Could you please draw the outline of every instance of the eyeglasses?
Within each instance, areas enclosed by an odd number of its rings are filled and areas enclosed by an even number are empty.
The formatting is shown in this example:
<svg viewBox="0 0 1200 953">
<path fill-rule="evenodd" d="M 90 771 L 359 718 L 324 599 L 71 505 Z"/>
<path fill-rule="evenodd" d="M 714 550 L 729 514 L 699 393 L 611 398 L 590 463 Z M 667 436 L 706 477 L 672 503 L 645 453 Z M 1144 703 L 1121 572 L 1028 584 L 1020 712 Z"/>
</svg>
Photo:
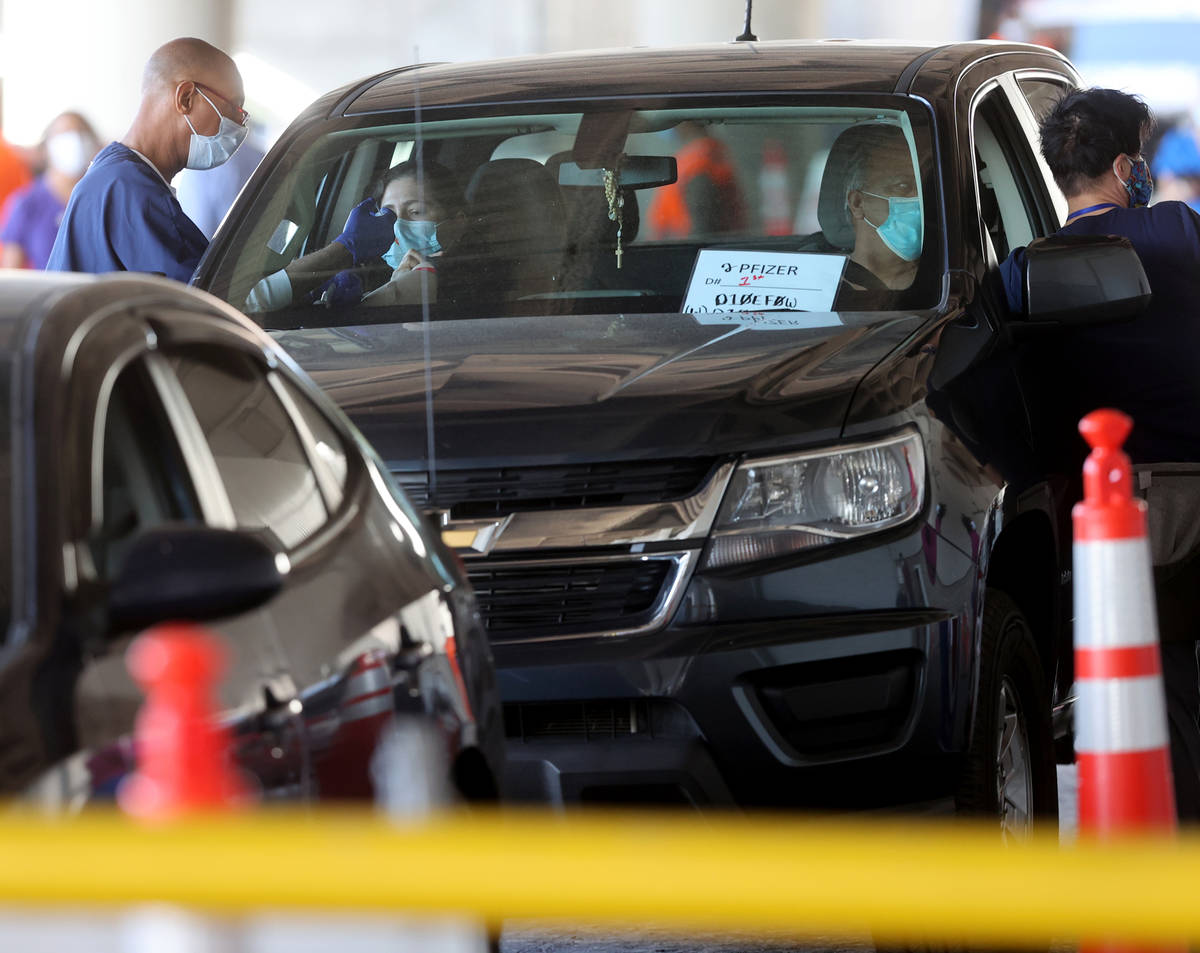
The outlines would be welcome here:
<svg viewBox="0 0 1200 953">
<path fill-rule="evenodd" d="M 239 124 L 244 126 L 248 118 L 249 114 L 245 109 L 234 104 L 232 101 L 215 90 L 200 83 L 193 81 L 193 85 L 223 101 L 226 105 L 230 107 L 233 114 L 231 118 Z"/>
</svg>

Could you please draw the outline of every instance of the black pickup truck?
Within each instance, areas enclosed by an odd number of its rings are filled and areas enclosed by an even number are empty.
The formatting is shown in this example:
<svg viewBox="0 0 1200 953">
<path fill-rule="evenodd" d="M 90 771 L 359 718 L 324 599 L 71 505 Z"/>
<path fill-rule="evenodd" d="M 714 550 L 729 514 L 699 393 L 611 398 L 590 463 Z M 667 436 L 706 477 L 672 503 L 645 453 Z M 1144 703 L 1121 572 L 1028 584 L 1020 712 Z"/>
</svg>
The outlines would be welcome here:
<svg viewBox="0 0 1200 953">
<path fill-rule="evenodd" d="M 1079 78 L 1060 54 L 1035 46 L 981 42 L 929 48 L 848 42 L 739 42 L 677 49 L 639 49 L 397 69 L 329 93 L 294 122 L 247 185 L 199 268 L 196 283 L 252 314 L 312 374 L 375 445 L 412 500 L 435 518 L 468 567 L 495 653 L 506 718 L 508 792 L 523 798 L 855 807 L 953 799 L 960 811 L 999 812 L 1007 829 L 1056 812 L 1055 752 L 1068 751 L 1071 673 L 1069 511 L 1073 454 L 1038 422 L 1053 371 L 1042 344 L 1076 323 L 1135 315 L 1145 296 L 1144 276 L 1129 245 L 1106 239 L 1081 247 L 1051 241 L 1030 257 L 1027 313 L 1010 315 L 996 269 L 1010 249 L 1056 232 L 1066 209 L 1036 148 L 1037 113 Z M 444 240 L 420 274 L 367 263 L 312 293 L 255 298 L 260 282 L 330 242 L 382 173 L 415 159 Z M 862 143 L 873 141 L 900 158 L 882 171 Z M 881 276 L 881 240 L 903 261 Z M 451 200 L 433 194 L 438 177 L 458 182 Z M 357 295 L 393 283 L 397 293 Z"/>
</svg>

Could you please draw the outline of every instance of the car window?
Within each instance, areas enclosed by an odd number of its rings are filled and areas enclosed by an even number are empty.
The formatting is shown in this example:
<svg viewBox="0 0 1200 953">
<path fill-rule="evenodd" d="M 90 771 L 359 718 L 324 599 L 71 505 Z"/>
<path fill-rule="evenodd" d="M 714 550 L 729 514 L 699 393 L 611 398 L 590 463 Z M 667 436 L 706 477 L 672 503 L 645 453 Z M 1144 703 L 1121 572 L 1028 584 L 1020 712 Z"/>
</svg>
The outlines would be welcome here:
<svg viewBox="0 0 1200 953">
<path fill-rule="evenodd" d="M 1025 97 L 1036 119 L 1040 123 L 1045 117 L 1053 105 L 1067 92 L 1070 87 L 1065 81 L 1038 77 L 1040 78 L 1018 78 L 1018 86 Z"/>
<path fill-rule="evenodd" d="M 1021 158 L 1009 132 L 1015 120 L 1007 121 L 1002 90 L 995 88 L 982 99 L 975 110 L 972 128 L 976 163 L 977 191 L 980 217 L 998 260 L 1005 258 L 1011 249 L 1028 244 L 1037 232 L 1027 191 L 1020 185 L 1025 178 Z"/>
<path fill-rule="evenodd" d="M 266 371 L 248 357 L 235 352 L 200 350 L 171 356 L 171 363 L 207 440 L 240 528 L 269 528 L 288 549 L 311 537 L 327 520 L 327 512 L 316 478 L 290 417 L 269 383 Z"/>
<path fill-rule="evenodd" d="M 310 443 L 312 465 L 325 475 L 324 485 L 329 509 L 334 511 L 340 506 L 345 493 L 348 471 L 348 459 L 346 445 L 340 433 L 325 415 L 294 382 L 281 375 L 276 376 L 300 420 L 299 425 L 307 430 Z"/>
<path fill-rule="evenodd" d="M 102 574 L 109 576 L 118 571 L 129 543 L 139 533 L 169 521 L 201 522 L 196 494 L 178 444 L 142 360 L 125 368 L 117 378 L 103 419 L 102 492 L 99 535 L 102 545 L 96 547 Z"/>
<path fill-rule="evenodd" d="M 435 319 L 527 314 L 696 312 L 697 269 L 742 266 L 749 283 L 778 293 L 744 301 L 741 310 L 817 310 L 932 306 L 940 297 L 941 279 L 930 123 L 926 108 L 905 97 L 762 98 L 759 102 L 597 102 L 572 110 L 560 104 L 426 110 L 419 125 L 403 114 L 361 117 L 312 134 L 292 147 L 295 161 L 279 166 L 223 249 L 213 290 L 270 328 L 420 319 L 424 302 Z M 350 268 L 310 260 L 340 234 L 350 212 L 368 196 L 402 214 L 389 244 Z M 855 288 L 884 288 L 881 281 L 846 264 L 863 258 L 856 241 L 873 242 L 877 234 L 914 264 L 889 295 L 840 301 L 844 275 L 856 273 Z M 869 223 L 856 230 L 846 193 L 857 186 L 867 193 Z M 886 146 L 893 149 L 895 170 L 876 169 Z M 794 293 L 797 287 L 822 290 L 811 299 Z M 854 134 L 866 126 L 877 136 Z"/>
</svg>

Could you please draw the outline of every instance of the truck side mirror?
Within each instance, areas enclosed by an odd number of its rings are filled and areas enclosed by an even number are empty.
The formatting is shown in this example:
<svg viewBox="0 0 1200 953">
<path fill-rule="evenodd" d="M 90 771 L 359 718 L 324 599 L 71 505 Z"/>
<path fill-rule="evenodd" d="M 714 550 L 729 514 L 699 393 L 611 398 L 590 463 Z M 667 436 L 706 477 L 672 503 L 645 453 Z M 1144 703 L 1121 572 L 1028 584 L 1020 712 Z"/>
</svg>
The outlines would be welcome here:
<svg viewBox="0 0 1200 953">
<path fill-rule="evenodd" d="M 109 632 L 123 632 L 172 620 L 203 621 L 237 614 L 261 606 L 279 591 L 284 580 L 276 553 L 258 537 L 248 533 L 189 524 L 170 524 L 142 532 L 132 541 L 119 572 L 108 588 L 107 606 Z"/>
<path fill-rule="evenodd" d="M 1151 301 L 1151 289 L 1139 257 L 1128 239 L 1116 236 L 1085 236 L 1057 235 L 1033 242 L 1026 249 L 1025 317 L 1031 322 L 1067 325 L 1088 325 L 1131 319 L 1141 313 Z"/>
</svg>

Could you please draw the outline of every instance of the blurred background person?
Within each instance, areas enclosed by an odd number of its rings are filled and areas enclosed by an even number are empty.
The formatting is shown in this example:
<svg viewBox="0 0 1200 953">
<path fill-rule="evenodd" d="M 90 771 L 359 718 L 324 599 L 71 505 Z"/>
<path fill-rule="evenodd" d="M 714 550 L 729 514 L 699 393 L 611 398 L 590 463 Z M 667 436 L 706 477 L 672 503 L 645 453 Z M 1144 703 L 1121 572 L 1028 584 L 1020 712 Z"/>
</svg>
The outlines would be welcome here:
<svg viewBox="0 0 1200 953">
<path fill-rule="evenodd" d="M 686 238 L 691 236 L 739 233 L 747 227 L 746 205 L 737 178 L 736 167 L 725 144 L 710 134 L 703 124 L 689 120 L 678 124 L 674 131 L 684 144 L 675 154 L 677 165 L 677 181 L 671 185 L 656 190 L 645 217 L 650 239 Z"/>
<path fill-rule="evenodd" d="M 1194 114 L 1177 122 L 1168 128 L 1161 137 L 1154 152 L 1153 165 L 1155 171 L 1156 201 L 1174 200 L 1183 201 L 1196 211 L 1200 211 L 1200 114 Z"/>
<path fill-rule="evenodd" d="M 37 149 L 43 171 L 35 180 L 13 192 L 0 213 L 0 267 L 43 269 L 56 236 L 69 196 L 99 148 L 99 140 L 91 124 L 78 112 L 64 112 L 55 118 L 47 128 Z"/>
</svg>

